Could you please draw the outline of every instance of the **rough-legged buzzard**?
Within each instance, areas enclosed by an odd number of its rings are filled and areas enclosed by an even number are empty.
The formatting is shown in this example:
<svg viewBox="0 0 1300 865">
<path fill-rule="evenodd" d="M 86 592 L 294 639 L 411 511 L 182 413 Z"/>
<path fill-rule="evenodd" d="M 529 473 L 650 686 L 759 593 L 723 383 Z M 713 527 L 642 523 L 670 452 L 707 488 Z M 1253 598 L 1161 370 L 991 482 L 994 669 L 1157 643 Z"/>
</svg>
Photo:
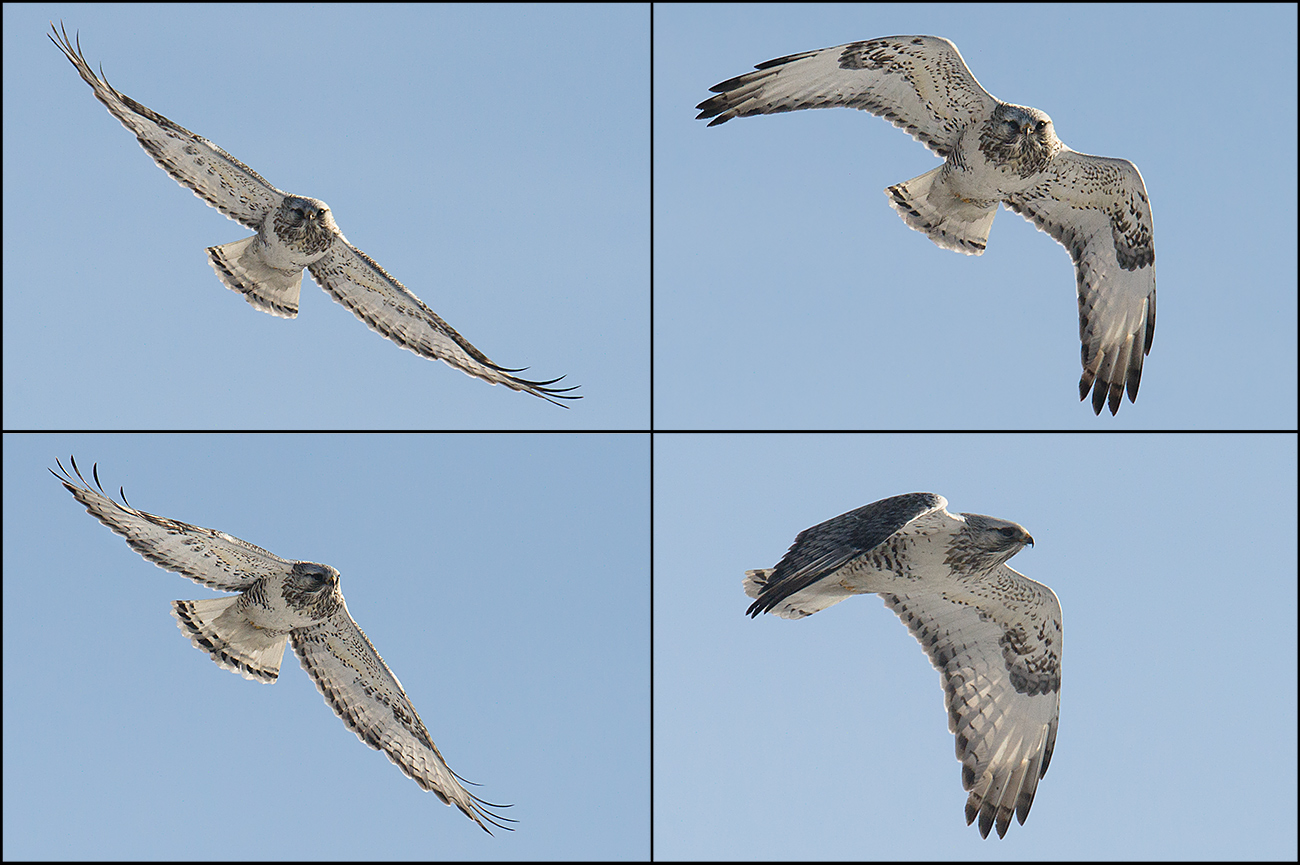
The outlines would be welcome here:
<svg viewBox="0 0 1300 865">
<path fill-rule="evenodd" d="M 125 539 L 143 558 L 210 588 L 240 594 L 217 598 L 172 602 L 172 615 L 187 638 L 221 667 L 256 682 L 275 683 L 286 643 L 291 643 L 304 667 L 330 706 L 363 743 L 385 753 L 408 777 L 446 803 L 455 805 L 490 835 L 487 823 L 508 830 L 510 820 L 487 809 L 509 807 L 486 802 L 463 788 L 460 777 L 447 765 L 398 680 L 351 617 L 339 586 L 340 572 L 329 565 L 285 559 L 221 531 L 183 523 L 131 508 L 123 493 L 121 505 L 102 491 L 95 466 L 93 490 L 71 461 L 75 478 L 59 463 L 60 472 L 52 472 L 89 513 Z"/>
<path fill-rule="evenodd" d="M 802 531 L 774 569 L 748 570 L 742 586 L 754 601 L 747 611 L 752 617 L 768 611 L 792 620 L 816 613 L 855 594 L 878 593 L 915 636 L 942 677 L 950 729 L 956 738 L 956 754 L 962 765 L 962 786 L 969 794 L 965 811 L 968 825 L 978 817 L 980 834 L 986 839 L 992 826 L 1004 837 L 1014 812 L 1022 826 L 1051 760 L 1058 726 L 1062 639 L 1061 610 L 1053 590 L 1009 568 L 1005 563 L 1034 539 L 1019 524 L 981 515 L 948 513 L 944 497 L 929 493 L 910 493 L 874 502 Z"/>
<path fill-rule="evenodd" d="M 337 227 L 327 204 L 317 199 L 285 193 L 219 147 L 117 91 L 90 68 L 78 45 L 74 48 L 65 33 L 56 29 L 51 38 L 110 112 L 135 135 L 143 148 L 167 174 L 225 215 L 258 233 L 251 237 L 207 249 L 210 262 L 223 285 L 243 295 L 254 308 L 279 317 L 295 318 L 304 266 L 322 288 L 376 332 L 421 357 L 443 361 L 469 375 L 557 403 L 582 397 L 568 393 L 577 387 L 552 387 L 564 377 L 536 382 L 513 375 L 523 370 L 506 368 L 493 362 L 366 254 L 350 244 Z"/>
<path fill-rule="evenodd" d="M 711 88 L 717 95 L 700 103 L 698 119 L 711 119 L 710 127 L 736 117 L 838 106 L 857 108 L 882 117 L 906 131 L 946 161 L 936 169 L 886 190 L 891 204 L 907 224 L 944 248 L 976 256 L 983 253 L 999 201 L 1064 245 L 1075 263 L 1082 352 L 1081 400 L 1092 390 L 1092 406 L 1098 415 L 1105 404 L 1116 414 L 1125 390 L 1131 402 L 1137 397 L 1144 357 L 1150 352 L 1155 328 L 1155 279 L 1152 213 L 1138 167 L 1126 160 L 1078 154 L 1056 138 L 1051 118 L 1040 110 L 999 101 L 981 87 L 950 40 L 932 36 L 893 36 L 791 55 L 759 64 L 756 71 L 730 79 Z"/>
</svg>

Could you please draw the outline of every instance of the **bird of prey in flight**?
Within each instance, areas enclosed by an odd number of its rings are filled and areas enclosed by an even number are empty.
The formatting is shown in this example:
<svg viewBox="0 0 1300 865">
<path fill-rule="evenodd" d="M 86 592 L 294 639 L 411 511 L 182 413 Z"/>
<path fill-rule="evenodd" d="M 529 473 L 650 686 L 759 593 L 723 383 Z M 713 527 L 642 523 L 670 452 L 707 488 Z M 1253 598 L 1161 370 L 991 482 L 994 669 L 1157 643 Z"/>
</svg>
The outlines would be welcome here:
<svg viewBox="0 0 1300 865">
<path fill-rule="evenodd" d="M 780 57 L 710 88 L 716 95 L 700 103 L 698 119 L 710 119 L 709 127 L 739 117 L 838 106 L 856 108 L 882 117 L 904 130 L 945 160 L 939 167 L 885 190 L 890 202 L 908 226 L 927 235 L 939 247 L 971 255 L 982 255 L 999 202 L 1019 213 L 1064 246 L 1075 264 L 1083 373 L 1079 385 L 1081 401 L 1092 391 L 1092 408 L 1099 415 L 1104 405 L 1115 415 L 1125 391 L 1132 403 L 1138 392 L 1144 357 L 1150 352 L 1155 328 L 1155 267 L 1152 214 L 1142 176 L 1131 161 L 1077 153 L 1058 139 L 1051 118 L 1041 110 L 999 101 L 980 85 L 951 41 L 935 36 L 892 36 Z"/>
<path fill-rule="evenodd" d="M 747 571 L 742 586 L 754 600 L 747 612 L 751 617 L 768 611 L 792 620 L 811 615 L 856 594 L 875 593 L 902 619 L 940 673 L 964 789 L 969 793 L 964 813 L 968 825 L 978 817 L 980 834 L 986 838 L 994 824 L 1003 838 L 1014 814 L 1023 826 L 1052 756 L 1058 727 L 1062 640 L 1061 607 L 1052 590 L 1008 567 L 1005 562 L 1034 540 L 1021 525 L 979 514 L 948 513 L 944 497 L 929 493 L 909 493 L 874 502 L 804 530 L 775 567 Z"/>
<path fill-rule="evenodd" d="M 257 546 L 217 530 L 192 525 L 133 509 L 120 489 L 121 504 L 103 492 L 94 466 L 95 489 L 90 487 L 72 459 L 72 475 L 60 463 L 55 477 L 93 516 L 127 541 L 130 547 L 150 562 L 211 588 L 237 594 L 208 599 L 172 601 L 172 613 L 184 635 L 219 666 L 253 681 L 270 684 L 277 680 L 286 643 L 291 644 L 302 665 L 333 710 L 364 744 L 383 752 L 412 780 L 447 804 L 453 804 L 491 835 L 488 825 L 510 830 L 505 822 L 516 822 L 489 810 L 510 807 L 487 802 L 466 790 L 459 775 L 449 768 L 400 683 L 352 617 L 340 589 L 340 572 L 329 565 L 284 559 Z"/>
<path fill-rule="evenodd" d="M 496 364 L 424 304 L 416 295 L 345 238 L 324 201 L 285 193 L 218 146 L 117 91 L 91 69 L 77 42 L 75 49 L 64 30 L 55 29 L 50 37 L 113 116 L 132 132 L 148 155 L 177 182 L 230 218 L 257 232 L 251 237 L 207 249 L 209 261 L 223 285 L 242 294 L 255 309 L 283 318 L 296 318 L 304 266 L 323 289 L 380 335 L 424 358 L 443 361 L 469 375 L 562 405 L 558 400 L 580 399 L 572 387 L 554 387 L 564 376 L 539 382 L 514 375 L 523 371 Z"/>
</svg>

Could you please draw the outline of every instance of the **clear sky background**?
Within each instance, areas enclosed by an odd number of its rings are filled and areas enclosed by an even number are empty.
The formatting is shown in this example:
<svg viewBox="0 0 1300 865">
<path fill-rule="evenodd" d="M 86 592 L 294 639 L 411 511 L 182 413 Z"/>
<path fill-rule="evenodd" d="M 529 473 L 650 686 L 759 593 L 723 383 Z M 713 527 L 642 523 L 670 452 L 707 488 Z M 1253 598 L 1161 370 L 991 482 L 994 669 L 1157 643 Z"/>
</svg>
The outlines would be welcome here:
<svg viewBox="0 0 1300 865">
<path fill-rule="evenodd" d="M 649 8 L 644 6 L 204 6 L 4 5 L 4 418 L 6 428 L 646 428 L 649 414 Z M 46 37 L 51 18 L 79 36 L 86 57 L 120 91 L 222 147 L 282 189 L 328 202 L 343 232 L 493 360 L 537 380 L 563 375 L 586 396 L 567 411 L 419 357 L 376 335 L 305 276 L 299 317 L 289 322 L 257 311 L 218 281 L 203 250 L 250 235 L 159 170 Z"/>
<path fill-rule="evenodd" d="M 654 760 L 655 854 L 661 859 L 1295 859 L 1296 852 L 1296 445 L 1294 436 L 907 436 L 657 435 L 655 443 Z M 1037 540 L 1009 564 L 1057 592 L 1064 614 L 1063 690 L 1058 745 L 1027 822 L 985 842 L 964 820 L 965 799 L 937 673 L 902 623 L 874 596 L 854 598 L 802 620 L 745 617 L 744 570 L 775 565 L 802 529 L 881 497 L 913 491 L 940 492 L 953 512 L 977 512 L 1020 522 Z"/>
<path fill-rule="evenodd" d="M 649 851 L 649 446 L 645 436 L 453 435 L 439 436 L 4 436 L 4 859 L 645 859 Z M 147 562 L 91 516 L 45 470 L 74 452 L 86 477 L 97 460 L 104 487 L 146 511 L 229 532 L 281 555 L 338 567 L 350 611 L 397 675 L 449 764 L 490 801 L 510 803 L 519 829 L 490 836 L 404 776 L 384 755 L 363 745 L 330 710 L 290 650 L 275 685 L 260 685 L 223 670 L 187 642 L 169 614 L 169 601 L 219 595 Z"/>
<path fill-rule="evenodd" d="M 5 858 L 366 858 L 641 859 L 650 853 L 652 664 L 657 858 L 1296 858 L 1296 436 L 907 436 L 655 434 L 653 635 L 649 435 L 26 435 L 4 434 L 4 852 Z M 652 94 L 650 9 L 642 6 L 91 6 L 4 5 L 4 428 L 645 428 L 650 420 L 651 147 L 654 151 L 655 407 L 658 428 L 1296 428 L 1296 12 L 1294 7 L 657 6 Z M 693 117 L 710 86 L 783 54 L 906 32 L 951 37 L 993 95 L 1046 110 L 1071 148 L 1135 161 L 1153 200 L 1161 291 L 1159 328 L 1138 403 L 1098 419 L 1078 400 L 1077 310 L 1068 253 L 1016 214 L 1000 211 L 983 257 L 954 255 L 905 227 L 881 191 L 939 165 L 927 149 L 881 119 L 844 109 L 739 119 L 711 130 Z M 887 495 L 940 492 L 954 509 L 1018 520 L 1039 541 L 1012 565 L 1058 592 L 1067 629 L 1061 738 L 1027 825 L 986 843 L 963 819 L 964 799 L 936 671 L 878 598 L 854 599 L 803 621 L 744 618 L 743 571 L 775 564 L 801 529 Z M 70 453 L 136 506 L 339 568 L 351 611 L 400 678 L 451 766 L 521 823 L 491 839 L 348 732 L 292 658 L 272 688 L 226 673 L 186 643 L 167 602 L 216 594 L 146 562 L 90 517 L 44 469 Z M 203 249 L 249 235 L 161 172 L 44 36 L 59 19 L 119 90 L 222 146 L 283 189 L 328 201 L 345 234 L 496 361 L 580 385 L 585 398 L 566 411 L 399 350 L 305 279 L 300 317 L 290 322 L 257 312 L 215 278 Z"/>
<path fill-rule="evenodd" d="M 657 428 L 1294 428 L 1296 424 L 1296 10 L 1294 6 L 1157 6 L 819 5 L 689 6 L 670 4 L 655 9 L 655 407 Z M 1159 294 L 1157 330 L 1137 403 L 1098 420 L 1077 398 L 1080 363 L 1074 272 L 1066 251 L 1020 216 L 1000 208 L 984 256 L 970 257 L 940 249 L 897 217 L 882 190 L 940 165 L 935 155 L 881 118 L 844 108 L 735 119 L 712 129 L 693 117 L 710 87 L 778 56 L 894 34 L 935 34 L 954 40 L 982 85 L 998 98 L 1045 110 L 1064 142 L 1078 151 L 1133 160 L 1143 174 L 1154 212 Z"/>
</svg>

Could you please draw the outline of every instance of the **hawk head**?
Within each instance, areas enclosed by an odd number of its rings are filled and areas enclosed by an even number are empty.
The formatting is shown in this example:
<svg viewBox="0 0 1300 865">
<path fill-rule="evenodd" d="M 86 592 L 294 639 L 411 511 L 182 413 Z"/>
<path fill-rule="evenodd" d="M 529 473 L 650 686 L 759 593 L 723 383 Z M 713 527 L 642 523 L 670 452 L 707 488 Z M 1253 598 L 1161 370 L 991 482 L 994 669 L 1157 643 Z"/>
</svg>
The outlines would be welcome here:
<svg viewBox="0 0 1300 865">
<path fill-rule="evenodd" d="M 331 566 L 307 562 L 296 562 L 285 579 L 283 585 L 283 596 L 286 603 L 292 610 L 313 622 L 327 618 L 335 612 L 342 598 L 339 588 L 339 571 Z"/>
<path fill-rule="evenodd" d="M 1044 170 L 1062 146 L 1055 133 L 1051 118 L 1044 112 L 1034 108 L 1005 103 L 1000 103 L 985 123 L 980 135 L 980 149 L 993 164 L 1006 167 L 1022 178 L 1028 178 Z"/>
<path fill-rule="evenodd" d="M 328 206 L 320 200 L 297 196 L 287 196 L 273 215 L 273 226 L 275 235 L 282 244 L 294 253 L 304 257 L 303 264 L 308 264 L 320 258 L 327 250 L 339 231 Z"/>
<path fill-rule="evenodd" d="M 1016 523 L 983 515 L 961 513 L 965 527 L 953 537 L 945 562 L 957 570 L 972 573 L 984 573 L 1004 563 L 1021 550 L 1026 544 L 1033 545 L 1033 538 L 1023 527 Z"/>
</svg>

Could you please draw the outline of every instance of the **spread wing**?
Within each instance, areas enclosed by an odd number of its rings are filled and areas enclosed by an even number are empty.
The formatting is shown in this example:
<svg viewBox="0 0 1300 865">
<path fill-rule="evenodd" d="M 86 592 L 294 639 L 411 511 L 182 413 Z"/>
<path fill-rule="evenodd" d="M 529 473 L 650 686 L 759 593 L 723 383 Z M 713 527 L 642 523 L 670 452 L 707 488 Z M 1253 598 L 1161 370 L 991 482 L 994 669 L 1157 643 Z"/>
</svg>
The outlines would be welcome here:
<svg viewBox="0 0 1300 865">
<path fill-rule="evenodd" d="M 85 506 L 89 513 L 122 537 L 140 555 L 164 569 L 178 573 L 200 584 L 223 591 L 243 592 L 261 577 L 282 578 L 292 570 L 293 562 L 281 558 L 261 548 L 217 530 L 192 525 L 143 512 L 130 507 L 122 493 L 123 503 L 119 504 L 104 493 L 97 477 L 97 463 L 93 468 L 96 490 L 87 483 L 72 459 L 71 463 L 76 479 L 58 462 L 61 473 L 50 470 L 74 497 Z"/>
<path fill-rule="evenodd" d="M 182 127 L 115 90 L 89 67 L 77 41 L 75 48 L 64 31 L 56 28 L 51 38 L 110 112 L 135 134 L 143 149 L 172 177 L 225 215 L 259 232 L 258 236 L 208 250 L 215 269 L 225 285 L 244 294 L 256 308 L 289 318 L 296 314 L 300 268 L 285 275 L 282 262 L 261 260 L 265 238 L 261 233 L 269 213 L 279 208 L 287 196 L 247 166 L 211 142 Z M 470 375 L 537 396 L 557 404 L 582 397 L 571 393 L 576 387 L 553 387 L 564 377 L 538 382 L 513 375 L 523 370 L 496 365 L 365 254 L 351 246 L 339 235 L 330 252 L 309 267 L 315 279 L 324 289 L 379 334 L 425 358 L 444 361 Z M 240 275 L 253 279 L 236 279 L 230 268 L 240 264 Z"/>
<path fill-rule="evenodd" d="M 980 832 L 985 838 L 994 825 L 1003 837 L 1014 813 L 1023 825 L 1032 804 L 1038 782 L 1048 768 L 1055 741 L 1059 709 L 1061 641 L 1061 609 L 1053 591 L 1001 563 L 980 567 L 980 555 L 1014 552 L 1030 537 L 1020 526 L 975 514 L 950 515 L 943 497 L 927 493 L 913 493 L 876 502 L 803 531 L 775 568 L 746 572 L 745 593 L 756 599 L 748 613 L 771 611 L 788 618 L 801 618 L 856 594 L 875 592 L 902 619 L 940 673 L 967 799 L 967 824 L 978 818 Z M 1021 538 L 1011 546 L 999 545 L 1008 530 Z"/>
<path fill-rule="evenodd" d="M 445 762 L 399 682 L 342 604 L 335 614 L 316 625 L 291 631 L 290 638 L 303 666 L 336 714 L 367 745 L 382 752 L 422 788 L 435 794 L 445 803 L 455 805 L 490 834 L 483 821 L 510 831 L 504 822 L 514 822 L 487 809 L 509 807 L 489 803 L 468 792 Z"/>
<path fill-rule="evenodd" d="M 1095 414 L 1107 403 L 1112 414 L 1116 414 L 1126 389 L 1131 403 L 1137 395 L 1144 358 L 1151 350 L 1155 326 L 1156 300 L 1152 214 L 1143 180 L 1136 166 L 1127 160 L 1092 156 L 1064 149 L 1056 156 L 1044 173 L 1044 179 L 1030 190 L 1007 197 L 1005 203 L 1066 247 L 1076 267 L 1083 372 L 1080 384 L 1080 398 L 1085 399 L 1091 388 Z"/>
<path fill-rule="evenodd" d="M 469 375 L 537 396 L 559 405 L 556 400 L 581 399 L 579 395 L 568 394 L 578 386 L 562 388 L 551 387 L 564 377 L 543 381 L 532 381 L 514 376 L 521 369 L 507 369 L 496 364 L 432 311 L 415 295 L 366 254 L 354 247 L 339 234 L 326 256 L 307 266 L 314 279 L 337 301 L 349 309 L 372 329 L 400 346 L 428 359 L 441 360 Z"/>
<path fill-rule="evenodd" d="M 935 36 L 893 36 L 791 55 L 760 64 L 755 71 L 723 82 L 709 89 L 718 95 L 699 103 L 697 119 L 711 119 L 710 127 L 732 118 L 805 109 L 842 106 L 864 110 L 882 117 L 906 131 L 945 159 L 965 126 L 987 119 L 999 102 L 980 86 L 951 41 Z"/>
<path fill-rule="evenodd" d="M 929 530 L 931 521 L 960 525 L 945 510 L 947 499 L 933 493 L 912 493 L 887 498 L 858 508 L 802 531 L 775 568 L 748 571 L 743 584 L 747 594 L 756 599 L 746 612 L 752 617 L 764 612 L 773 612 L 784 618 L 801 618 L 830 606 L 853 595 L 837 578 L 837 572 L 846 565 L 879 550 L 908 527 Z M 928 517 L 925 527 L 915 525 Z"/>
<path fill-rule="evenodd" d="M 176 124 L 114 89 L 90 68 L 81 51 L 78 37 L 75 49 L 63 30 L 55 29 L 51 38 L 110 112 L 135 135 L 143 148 L 171 177 L 227 216 L 250 228 L 259 229 L 269 211 L 279 206 L 285 195 L 250 168 L 208 140 Z"/>
<path fill-rule="evenodd" d="M 985 838 L 995 823 L 1000 838 L 1006 834 L 1013 812 L 1022 826 L 1031 808 L 1039 779 L 1045 775 L 1052 755 L 1058 726 L 1062 636 L 1060 604 L 1052 590 L 1001 564 L 988 581 L 977 585 L 915 594 L 881 594 L 887 606 L 903 620 L 942 676 L 950 730 L 956 736 L 956 755 L 962 764 L 962 785 L 970 794 L 965 808 L 968 826 L 978 816 L 980 833 Z"/>
</svg>

